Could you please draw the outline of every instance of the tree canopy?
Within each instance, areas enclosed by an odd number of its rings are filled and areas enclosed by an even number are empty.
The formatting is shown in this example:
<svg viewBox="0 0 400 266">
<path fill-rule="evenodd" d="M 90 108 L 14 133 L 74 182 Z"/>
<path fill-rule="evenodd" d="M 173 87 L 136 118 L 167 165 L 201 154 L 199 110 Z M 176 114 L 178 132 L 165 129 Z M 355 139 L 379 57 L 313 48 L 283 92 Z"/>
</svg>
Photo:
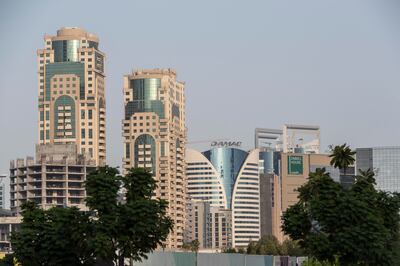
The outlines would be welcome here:
<svg viewBox="0 0 400 266">
<path fill-rule="evenodd" d="M 34 202 L 28 202 L 22 206 L 23 221 L 20 229 L 12 234 L 11 241 L 15 256 L 22 265 L 29 265 L 33 266 L 42 265 L 56 266 L 79 265 L 92 265 L 94 259 L 92 256 L 92 251 L 87 240 L 89 236 L 92 232 L 90 227 L 91 223 L 87 214 L 80 212 L 76 207 L 68 208 L 53 208 L 49 210 L 40 210 Z"/>
<path fill-rule="evenodd" d="M 344 170 L 344 174 L 346 174 L 346 170 L 350 165 L 354 164 L 355 160 L 354 156 L 356 152 L 351 150 L 350 146 L 349 146 L 345 143 L 342 145 L 338 145 L 334 147 L 330 146 L 332 153 L 330 156 L 331 158 L 330 164 L 336 168 L 342 169 Z"/>
<path fill-rule="evenodd" d="M 92 265 L 96 262 L 109 263 L 116 262 L 120 265 L 124 265 L 124 258 L 130 258 L 137 261 L 146 258 L 146 253 L 150 252 L 165 242 L 172 227 L 172 220 L 166 215 L 167 201 L 152 198 L 156 186 L 156 182 L 149 171 L 139 168 L 133 168 L 124 176 L 120 176 L 117 169 L 107 166 L 99 168 L 88 175 L 85 183 L 87 196 L 86 200 L 89 212 L 85 213 L 74 207 L 58 208 L 52 208 L 48 210 L 39 209 L 33 202 L 28 202 L 22 206 L 23 221 L 20 230 L 14 233 L 11 240 L 15 256 L 22 265 L 38 266 L 43 265 L 53 266 L 76 265 Z"/>
<path fill-rule="evenodd" d="M 282 255 L 297 256 L 304 256 L 305 254 L 304 249 L 303 251 L 297 242 L 289 239 L 284 240 L 283 243 L 279 243 L 275 236 L 263 236 L 261 239 L 255 242 L 254 241 L 249 243 L 247 249 L 247 254 L 268 255 L 273 255 L 278 256 Z"/>
<path fill-rule="evenodd" d="M 298 240 L 300 245 L 305 249 L 307 253 L 321 261 L 326 261 L 334 262 L 337 258 L 341 265 L 397 265 L 395 261 L 398 254 L 399 226 L 400 218 L 399 214 L 400 204 L 400 194 L 377 191 L 374 186 L 374 173 L 370 170 L 360 173 L 356 178 L 355 182 L 350 188 L 346 189 L 332 179 L 323 167 L 310 174 L 308 182 L 299 188 L 299 201 L 287 209 L 283 216 L 283 231 L 293 239 Z M 340 167 L 345 167 L 345 163 Z"/>
<path fill-rule="evenodd" d="M 191 250 L 189 251 L 197 253 L 200 247 L 200 243 L 199 240 L 196 239 L 192 241 L 187 243 L 188 242 L 184 242 L 182 246 L 182 249 L 185 250 Z"/>
</svg>

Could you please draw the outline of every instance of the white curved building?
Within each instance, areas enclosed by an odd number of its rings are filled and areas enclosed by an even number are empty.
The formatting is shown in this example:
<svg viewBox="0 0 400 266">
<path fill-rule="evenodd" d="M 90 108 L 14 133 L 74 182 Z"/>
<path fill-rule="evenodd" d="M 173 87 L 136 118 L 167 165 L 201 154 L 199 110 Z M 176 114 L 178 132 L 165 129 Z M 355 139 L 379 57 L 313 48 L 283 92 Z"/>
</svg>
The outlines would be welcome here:
<svg viewBox="0 0 400 266">
<path fill-rule="evenodd" d="M 232 247 L 242 247 L 247 246 L 250 241 L 257 241 L 260 237 L 260 206 L 259 183 L 259 173 L 258 169 L 259 153 L 258 149 L 247 152 L 236 148 L 224 147 L 217 147 L 202 153 L 188 148 L 186 152 L 187 174 L 187 192 L 190 199 L 195 202 L 208 202 L 211 207 L 217 207 L 223 210 L 230 210 L 232 213 L 231 230 L 232 234 L 230 237 Z"/>
</svg>

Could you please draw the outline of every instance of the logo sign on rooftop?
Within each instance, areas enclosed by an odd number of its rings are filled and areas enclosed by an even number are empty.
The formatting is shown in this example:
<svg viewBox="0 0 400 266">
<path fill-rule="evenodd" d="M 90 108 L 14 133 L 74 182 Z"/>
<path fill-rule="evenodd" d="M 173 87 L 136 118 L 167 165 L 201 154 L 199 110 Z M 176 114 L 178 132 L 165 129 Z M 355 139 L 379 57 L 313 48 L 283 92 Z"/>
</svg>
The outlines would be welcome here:
<svg viewBox="0 0 400 266">
<path fill-rule="evenodd" d="M 211 147 L 241 147 L 242 142 L 240 141 L 214 141 L 211 143 Z"/>
</svg>

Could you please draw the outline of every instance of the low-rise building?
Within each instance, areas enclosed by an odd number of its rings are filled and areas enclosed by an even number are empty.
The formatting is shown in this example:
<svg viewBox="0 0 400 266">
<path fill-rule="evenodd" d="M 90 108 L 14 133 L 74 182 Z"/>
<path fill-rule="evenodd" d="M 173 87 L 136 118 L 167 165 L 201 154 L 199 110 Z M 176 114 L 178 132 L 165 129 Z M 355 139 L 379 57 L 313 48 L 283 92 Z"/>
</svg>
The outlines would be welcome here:
<svg viewBox="0 0 400 266">
<path fill-rule="evenodd" d="M 185 242 L 189 243 L 194 240 L 198 240 L 200 244 L 201 249 L 218 250 L 222 250 L 226 248 L 230 248 L 232 244 L 232 212 L 226 209 L 222 209 L 218 207 L 212 207 L 209 202 L 201 201 L 191 201 L 189 204 L 187 216 L 188 218 L 186 224 L 188 230 L 185 238 Z"/>
<path fill-rule="evenodd" d="M 96 169 L 95 160 L 87 160 L 84 156 L 77 153 L 76 145 L 72 144 L 49 144 L 45 145 L 36 145 L 36 160 L 28 156 L 26 160 L 18 159 L 10 162 L 10 181 L 11 209 L 14 213 L 19 214 L 21 210 L 21 205 L 28 200 L 37 203 L 40 208 L 47 209 L 56 206 L 76 206 L 82 210 L 86 210 L 85 201 L 86 191 L 85 193 L 84 183 L 87 174 Z"/>
<path fill-rule="evenodd" d="M 11 211 L 2 209 L 0 209 L 0 252 L 7 252 L 11 251 L 11 243 L 10 245 L 11 237 L 11 233 L 15 231 L 19 228 L 22 221 L 22 217 L 20 216 L 12 216 L 12 215 Z"/>
</svg>

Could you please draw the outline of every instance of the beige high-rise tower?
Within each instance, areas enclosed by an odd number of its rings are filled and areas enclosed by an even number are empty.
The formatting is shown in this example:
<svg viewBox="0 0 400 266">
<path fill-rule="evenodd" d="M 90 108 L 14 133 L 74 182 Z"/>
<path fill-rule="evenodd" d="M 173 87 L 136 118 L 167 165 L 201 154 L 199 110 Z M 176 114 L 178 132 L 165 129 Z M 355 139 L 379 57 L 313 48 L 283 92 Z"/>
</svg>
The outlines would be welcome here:
<svg viewBox="0 0 400 266">
<path fill-rule="evenodd" d="M 37 51 L 39 87 L 38 144 L 76 144 L 78 153 L 83 154 L 89 159 L 93 159 L 97 165 L 105 165 L 106 153 L 105 116 L 105 86 L 104 61 L 105 55 L 98 48 L 99 42 L 98 37 L 79 28 L 69 28 L 65 27 L 57 31 L 57 36 L 44 36 L 44 48 Z"/>
<path fill-rule="evenodd" d="M 87 211 L 85 203 L 86 194 L 84 184 L 87 174 L 104 164 L 106 159 L 105 118 L 104 54 L 98 50 L 99 41 L 96 36 L 78 28 L 61 28 L 55 36 L 44 36 L 44 49 L 37 50 L 38 70 L 38 92 L 39 96 L 38 117 L 38 143 L 36 147 L 36 158 L 28 157 L 27 160 L 19 159 L 10 162 L 10 180 L 11 210 L 17 214 L 21 212 L 21 205 L 27 201 L 34 201 L 42 208 L 47 209 L 53 207 L 74 206 Z"/>
<path fill-rule="evenodd" d="M 183 236 L 185 217 L 185 165 L 184 160 L 186 133 L 185 122 L 185 104 L 184 83 L 176 81 L 176 72 L 171 69 L 154 69 L 152 70 L 138 70 L 124 77 L 124 93 L 125 115 L 123 122 L 124 152 L 123 164 L 124 172 L 131 167 L 142 167 L 150 169 L 158 183 L 158 187 L 155 193 L 156 197 L 167 200 L 169 204 L 168 214 L 174 222 L 174 228 L 166 244 L 168 248 L 174 249 L 180 248 L 183 242 Z"/>
</svg>

